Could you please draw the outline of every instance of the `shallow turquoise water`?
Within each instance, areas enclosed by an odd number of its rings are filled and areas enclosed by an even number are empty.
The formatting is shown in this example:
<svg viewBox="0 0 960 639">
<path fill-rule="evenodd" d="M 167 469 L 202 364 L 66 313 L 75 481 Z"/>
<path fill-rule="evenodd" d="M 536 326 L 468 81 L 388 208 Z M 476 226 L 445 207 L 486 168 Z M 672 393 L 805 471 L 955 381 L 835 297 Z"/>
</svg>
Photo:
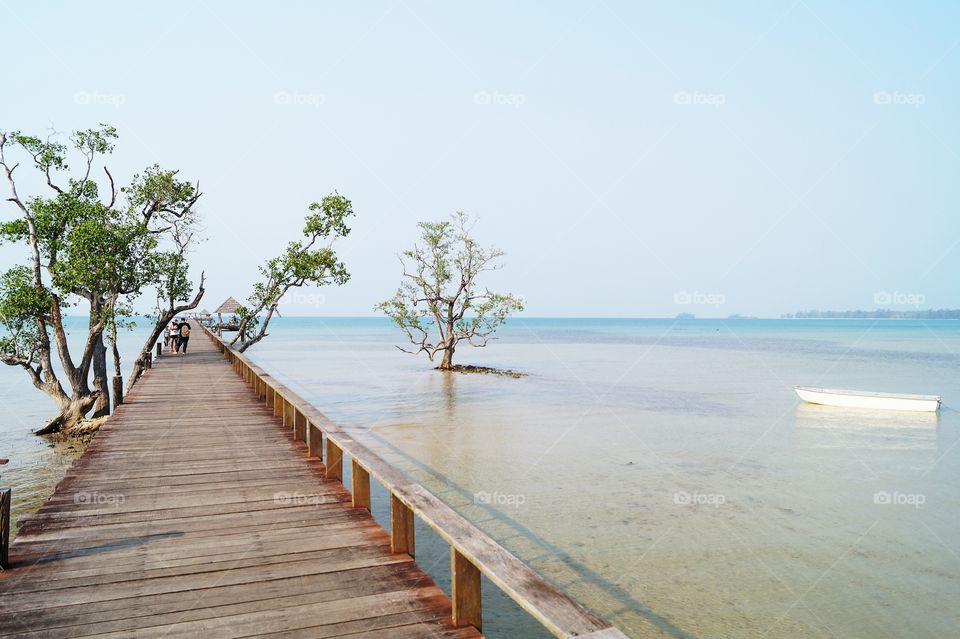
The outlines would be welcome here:
<svg viewBox="0 0 960 639">
<path fill-rule="evenodd" d="M 523 370 L 527 378 L 442 373 L 394 348 L 401 335 L 383 319 L 282 319 L 273 324 L 270 337 L 248 353 L 258 362 L 417 479 L 563 589 L 632 636 L 709 637 L 941 637 L 955 634 L 960 596 L 960 426 L 958 377 L 960 322 L 780 320 L 668 320 L 514 319 L 488 348 L 461 350 L 459 362 Z M 0 428 L 0 451 L 13 450 L 15 472 L 2 471 L 25 487 L 57 472 L 55 458 L 26 431 L 46 417 L 42 397 L 10 370 L 0 372 L 7 409 L 17 417 Z M 945 408 L 937 415 L 845 411 L 801 405 L 791 389 L 798 384 L 943 395 Z M 509 605 L 493 597 L 486 600 L 488 634 L 503 637 L 538 636 Z M 448 561 L 442 544 L 420 531 L 417 558 L 443 583 Z M 380 492 L 375 514 L 385 513 L 384 495 Z"/>
<path fill-rule="evenodd" d="M 363 438 L 580 601 L 635 636 L 708 637 L 943 637 L 955 632 L 960 591 L 960 480 L 958 363 L 960 324 L 949 322 L 754 320 L 514 320 L 488 348 L 462 350 L 459 361 L 526 371 L 525 379 L 438 373 L 426 362 L 393 349 L 400 335 L 380 319 L 284 319 L 250 355 L 339 422 L 356 427 Z M 800 405 L 791 388 L 797 384 L 941 394 L 947 406 L 939 416 L 842 411 Z"/>
</svg>

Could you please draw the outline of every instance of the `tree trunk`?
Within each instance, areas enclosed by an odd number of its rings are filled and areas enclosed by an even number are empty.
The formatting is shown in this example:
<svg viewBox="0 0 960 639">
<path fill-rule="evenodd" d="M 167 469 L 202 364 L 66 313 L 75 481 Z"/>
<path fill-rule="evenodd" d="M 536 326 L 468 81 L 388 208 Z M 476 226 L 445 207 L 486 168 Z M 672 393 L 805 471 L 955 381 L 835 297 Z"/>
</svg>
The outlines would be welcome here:
<svg viewBox="0 0 960 639">
<path fill-rule="evenodd" d="M 168 312 L 163 314 L 154 326 L 154 327 L 136 359 L 133 360 L 133 367 L 127 382 L 125 393 L 129 394 L 131 390 L 145 369 L 146 358 L 151 352 L 158 339 L 164 337 L 166 329 L 175 314 L 171 315 Z"/>
<path fill-rule="evenodd" d="M 113 406 L 116 407 L 122 403 L 123 391 L 122 383 L 121 356 L 117 343 L 117 330 L 115 319 L 111 321 L 109 326 L 110 336 L 109 340 L 111 345 L 114 373 L 112 382 L 113 402 Z"/>
<path fill-rule="evenodd" d="M 110 392 L 109 379 L 107 369 L 106 347 L 104 343 L 102 331 L 97 336 L 92 359 L 93 389 L 98 392 L 96 401 L 94 407 L 93 417 L 99 417 L 109 415 L 110 411 Z"/>
<path fill-rule="evenodd" d="M 454 367 L 452 362 L 454 353 L 454 347 L 451 343 L 443 352 L 443 357 L 441 362 L 437 368 L 440 370 L 450 370 Z"/>
<path fill-rule="evenodd" d="M 191 302 L 178 306 L 174 305 L 174 300 L 170 300 L 170 306 L 161 312 L 158 311 L 158 318 L 150 334 L 137 357 L 133 361 L 133 368 L 127 382 L 125 393 L 128 395 L 144 370 L 147 356 L 151 354 L 156 342 L 163 337 L 171 320 L 180 313 L 197 308 L 205 292 L 204 284 L 206 275 L 202 272 L 198 291 Z"/>
<path fill-rule="evenodd" d="M 78 398 L 71 398 L 60 405 L 60 413 L 49 421 L 46 425 L 34 434 L 45 435 L 71 429 L 81 421 L 98 400 L 99 393 L 95 391 L 91 393 Z"/>
</svg>

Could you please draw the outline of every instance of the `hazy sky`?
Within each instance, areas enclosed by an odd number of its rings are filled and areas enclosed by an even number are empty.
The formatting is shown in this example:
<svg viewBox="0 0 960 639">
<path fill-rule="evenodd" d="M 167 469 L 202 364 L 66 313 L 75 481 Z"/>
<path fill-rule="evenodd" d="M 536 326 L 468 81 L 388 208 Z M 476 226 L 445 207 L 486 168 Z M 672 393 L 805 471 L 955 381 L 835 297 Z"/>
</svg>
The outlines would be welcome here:
<svg viewBox="0 0 960 639">
<path fill-rule="evenodd" d="M 528 315 L 621 316 L 776 314 L 807 308 L 960 307 L 960 221 L 957 214 L 960 197 L 960 3 L 712 2 L 400 2 L 280 3 L 194 2 L 2 3 L 5 59 L 0 128 L 42 133 L 52 125 L 63 131 L 109 122 L 122 136 L 111 167 L 119 181 L 154 161 L 201 182 L 208 239 L 193 260 L 209 276 L 205 307 L 213 308 L 228 295 L 246 297 L 258 265 L 296 234 L 307 204 L 336 189 L 355 202 L 354 234 L 338 245 L 354 277 L 347 286 L 302 296 L 285 312 L 310 315 L 367 315 L 400 281 L 396 253 L 414 241 L 416 220 L 441 218 L 458 209 L 478 216 L 477 236 L 507 251 L 506 265 L 489 283 L 527 297 Z M 21 252 L 2 249 L 2 265 L 7 267 Z"/>
</svg>

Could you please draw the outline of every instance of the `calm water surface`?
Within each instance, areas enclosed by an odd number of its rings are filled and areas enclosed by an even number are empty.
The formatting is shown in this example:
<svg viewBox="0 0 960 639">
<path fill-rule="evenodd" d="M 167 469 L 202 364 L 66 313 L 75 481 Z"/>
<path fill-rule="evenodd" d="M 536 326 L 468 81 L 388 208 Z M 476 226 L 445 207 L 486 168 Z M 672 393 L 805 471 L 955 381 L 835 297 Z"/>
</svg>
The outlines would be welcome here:
<svg viewBox="0 0 960 639">
<path fill-rule="evenodd" d="M 577 600 L 635 637 L 953 637 L 960 622 L 960 418 L 954 408 L 960 407 L 960 323 L 934 322 L 727 320 L 579 320 L 515 319 L 487 349 L 463 349 L 459 361 L 526 371 L 526 378 L 441 373 L 392 347 L 400 337 L 388 322 L 377 319 L 286 319 L 278 320 L 268 339 L 250 351 L 252 358 L 403 469 Z M 24 381 L 2 370 L 3 394 L 11 420 L 0 429 L 0 455 L 16 458 L 2 480 L 41 494 L 62 470 L 63 454 L 24 434 L 46 416 L 44 399 Z M 946 406 L 939 415 L 880 413 L 800 405 L 791 388 L 796 384 L 940 394 Z M 488 633 L 494 637 L 544 636 L 500 598 L 485 599 Z M 448 560 L 440 543 L 418 530 L 418 558 L 443 586 Z M 382 519 L 386 506 L 381 492 L 374 511 Z"/>
<path fill-rule="evenodd" d="M 365 440 L 578 600 L 636 637 L 941 637 L 955 635 L 960 621 L 960 416 L 950 407 L 960 407 L 960 325 L 948 322 L 705 320 L 514 320 L 491 347 L 461 351 L 459 361 L 524 370 L 528 378 L 436 373 L 426 362 L 393 349 L 398 336 L 388 323 L 378 320 L 284 319 L 252 357 L 339 422 L 357 427 Z M 939 416 L 838 410 L 800 405 L 791 388 L 796 384 L 942 394 L 946 407 Z M 442 561 L 435 572 L 441 580 L 447 569 Z"/>
</svg>

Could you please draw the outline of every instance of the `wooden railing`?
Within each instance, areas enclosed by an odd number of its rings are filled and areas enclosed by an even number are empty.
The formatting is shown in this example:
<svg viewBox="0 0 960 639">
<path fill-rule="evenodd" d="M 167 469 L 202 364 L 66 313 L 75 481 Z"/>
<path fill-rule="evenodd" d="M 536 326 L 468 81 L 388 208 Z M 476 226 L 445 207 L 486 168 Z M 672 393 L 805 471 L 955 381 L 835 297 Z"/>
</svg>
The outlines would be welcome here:
<svg viewBox="0 0 960 639">
<path fill-rule="evenodd" d="M 12 504 L 11 493 L 11 489 L 7 488 L 0 488 L 0 568 L 4 569 L 9 567 L 10 518 Z"/>
<path fill-rule="evenodd" d="M 203 329 L 253 391 L 292 432 L 293 439 L 306 442 L 308 456 L 324 460 L 327 478 L 342 480 L 345 456 L 349 457 L 352 471 L 352 506 L 370 510 L 370 477 L 376 479 L 390 495 L 390 535 L 392 551 L 413 556 L 415 551 L 414 518 L 418 517 L 450 545 L 452 623 L 457 626 L 482 627 L 480 575 L 485 576 L 555 636 L 564 638 L 581 637 L 592 639 L 626 639 L 622 632 L 593 615 L 550 584 L 512 554 L 423 487 L 334 424 L 308 402 L 227 344 L 207 328 Z"/>
<path fill-rule="evenodd" d="M 12 489 L 0 487 L 0 569 L 9 568 L 10 519 L 12 506 Z M 4 465 L 10 460 L 6 459 L 0 459 L 0 466 Z"/>
</svg>

